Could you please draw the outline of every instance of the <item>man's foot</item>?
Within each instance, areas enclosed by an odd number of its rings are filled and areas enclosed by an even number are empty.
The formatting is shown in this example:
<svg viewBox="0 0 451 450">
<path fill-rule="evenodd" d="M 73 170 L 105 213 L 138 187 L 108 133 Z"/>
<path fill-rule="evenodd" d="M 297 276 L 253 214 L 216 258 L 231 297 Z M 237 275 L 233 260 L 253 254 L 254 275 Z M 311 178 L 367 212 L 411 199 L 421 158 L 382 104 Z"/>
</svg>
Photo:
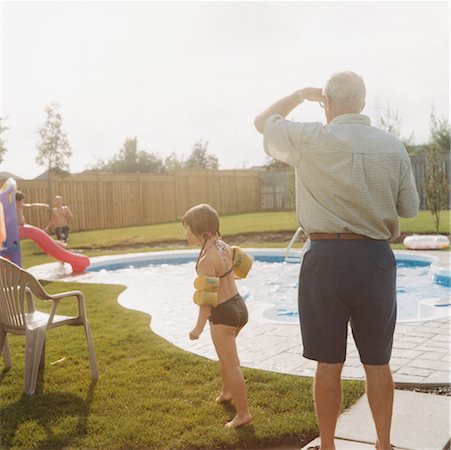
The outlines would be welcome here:
<svg viewBox="0 0 451 450">
<path fill-rule="evenodd" d="M 250 414 L 247 414 L 243 416 L 236 415 L 231 421 L 226 423 L 224 427 L 231 428 L 237 428 L 246 425 L 250 424 L 252 422 L 253 418 Z"/>
<path fill-rule="evenodd" d="M 216 397 L 215 401 L 220 404 L 229 402 L 232 400 L 232 396 L 228 394 L 224 394 L 222 391 L 218 397 Z"/>
</svg>

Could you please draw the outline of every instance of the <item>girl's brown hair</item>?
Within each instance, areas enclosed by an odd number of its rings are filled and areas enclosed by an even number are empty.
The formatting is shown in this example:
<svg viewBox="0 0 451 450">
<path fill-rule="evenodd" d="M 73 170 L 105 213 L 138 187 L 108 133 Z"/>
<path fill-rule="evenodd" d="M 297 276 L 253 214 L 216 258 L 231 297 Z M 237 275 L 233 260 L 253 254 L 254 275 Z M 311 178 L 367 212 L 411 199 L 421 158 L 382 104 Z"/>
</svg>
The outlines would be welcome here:
<svg viewBox="0 0 451 450">
<path fill-rule="evenodd" d="M 219 225 L 219 218 L 218 214 L 214 208 L 207 204 L 199 204 L 189 209 L 183 217 L 182 222 L 183 226 L 189 226 L 190 230 L 202 241 L 202 247 L 196 263 L 196 272 L 199 260 L 203 254 L 203 251 L 206 243 L 209 238 L 215 236 L 220 236 Z"/>
</svg>

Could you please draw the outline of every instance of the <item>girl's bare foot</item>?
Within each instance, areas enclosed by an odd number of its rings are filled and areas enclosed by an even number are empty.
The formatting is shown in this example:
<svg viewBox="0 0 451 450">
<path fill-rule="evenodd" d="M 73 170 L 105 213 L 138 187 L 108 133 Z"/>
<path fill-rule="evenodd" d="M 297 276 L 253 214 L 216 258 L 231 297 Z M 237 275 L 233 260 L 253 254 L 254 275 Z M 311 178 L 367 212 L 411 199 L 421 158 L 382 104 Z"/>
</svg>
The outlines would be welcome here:
<svg viewBox="0 0 451 450">
<path fill-rule="evenodd" d="M 239 416 L 238 413 L 231 421 L 226 423 L 224 427 L 231 428 L 235 428 L 249 424 L 252 422 L 253 418 L 250 414 L 247 414 L 243 416 Z"/>
<path fill-rule="evenodd" d="M 222 403 L 226 403 L 231 401 L 232 400 L 232 396 L 229 394 L 224 394 L 222 391 L 219 396 L 215 399 L 216 402 L 221 404 Z"/>
</svg>

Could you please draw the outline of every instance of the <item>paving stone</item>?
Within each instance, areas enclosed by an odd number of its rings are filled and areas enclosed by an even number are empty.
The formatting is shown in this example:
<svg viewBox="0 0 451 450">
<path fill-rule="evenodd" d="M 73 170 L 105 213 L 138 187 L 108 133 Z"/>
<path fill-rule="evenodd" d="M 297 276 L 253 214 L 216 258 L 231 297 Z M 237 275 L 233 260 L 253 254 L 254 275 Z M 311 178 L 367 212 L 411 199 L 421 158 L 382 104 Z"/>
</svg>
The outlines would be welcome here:
<svg viewBox="0 0 451 450">
<path fill-rule="evenodd" d="M 431 339 L 433 337 L 437 335 L 437 332 L 424 332 L 420 330 L 413 329 L 408 333 L 405 334 L 414 336 L 423 337 L 427 339 Z"/>
<path fill-rule="evenodd" d="M 390 367 L 392 370 L 396 370 L 394 368 L 395 366 L 400 367 L 408 364 L 415 359 L 411 358 L 413 359 L 408 359 L 397 357 L 392 357 L 390 360 Z"/>
<path fill-rule="evenodd" d="M 418 344 L 410 342 L 396 341 L 395 341 L 393 346 L 397 349 L 403 349 L 412 350 L 416 349 L 416 348 Z M 430 341 L 425 341 L 428 342 Z"/>
<path fill-rule="evenodd" d="M 299 357 L 294 357 L 283 355 L 277 355 L 265 360 L 265 366 L 273 367 L 274 368 L 281 372 L 291 372 L 301 366 L 302 362 Z"/>
<path fill-rule="evenodd" d="M 295 375 L 306 377 L 309 377 L 314 378 L 316 371 L 316 369 L 304 368 L 302 366 L 297 368 L 293 371 L 294 376 Z"/>
<path fill-rule="evenodd" d="M 404 337 L 400 339 L 395 343 L 397 344 L 402 343 L 406 343 L 421 344 L 427 341 L 428 341 L 428 339 L 423 337 L 413 336 L 404 336 Z"/>
<path fill-rule="evenodd" d="M 401 358 L 410 359 L 416 358 L 422 355 L 425 352 L 418 350 L 410 350 L 394 348 L 392 352 L 392 357 L 397 357 Z"/>
<path fill-rule="evenodd" d="M 398 373 L 408 375 L 418 376 L 422 377 L 426 377 L 430 376 L 433 372 L 432 370 L 423 369 L 410 366 L 403 366 L 396 372 Z"/>
<path fill-rule="evenodd" d="M 310 360 L 305 358 L 301 358 L 301 367 L 305 369 L 311 369 L 316 370 L 317 366 L 317 362 L 313 360 Z"/>
<path fill-rule="evenodd" d="M 288 353 L 293 354 L 297 354 L 302 355 L 303 353 L 303 348 L 300 344 L 299 346 L 292 348 L 288 349 L 287 352 Z"/>
<path fill-rule="evenodd" d="M 436 335 L 431 339 L 434 341 L 446 342 L 449 346 L 449 336 L 445 335 Z"/>
<path fill-rule="evenodd" d="M 399 390 L 395 390 L 395 398 L 393 415 L 392 438 L 392 444 L 397 447 L 412 450 L 443 450 L 449 439 L 449 417 L 450 397 Z M 364 396 L 349 410 L 344 412 L 338 419 L 336 437 L 342 439 L 366 442 L 374 442 L 376 438 L 375 430 L 366 396 Z"/>
<path fill-rule="evenodd" d="M 353 367 L 357 367 L 362 366 L 362 364 L 359 357 L 349 357 L 349 355 L 346 359 L 345 364 L 345 368 L 346 366 Z"/>
<path fill-rule="evenodd" d="M 301 334 L 299 325 L 294 326 L 292 325 L 286 325 L 276 328 L 269 333 L 273 336 L 289 337 L 298 338 L 299 342 L 301 342 Z"/>
<path fill-rule="evenodd" d="M 451 375 L 449 371 L 435 371 L 429 376 L 423 380 L 423 383 L 429 383 L 444 384 L 451 383 Z"/>
<path fill-rule="evenodd" d="M 443 352 L 447 352 L 449 351 L 449 347 L 446 343 L 442 342 L 434 341 L 430 340 L 418 346 L 416 349 L 431 352 L 438 352 L 442 351 Z"/>
<path fill-rule="evenodd" d="M 448 371 L 450 370 L 450 366 L 448 362 L 444 361 L 436 361 L 417 358 L 410 363 L 409 364 L 410 367 L 413 367 L 429 369 L 434 371 L 438 370 L 439 371 Z"/>
<path fill-rule="evenodd" d="M 335 444 L 336 450 L 374 450 L 374 443 L 357 442 L 339 439 L 335 439 Z M 307 450 L 311 446 L 316 446 L 320 445 L 320 440 L 321 439 L 317 438 L 312 441 L 302 448 L 301 450 Z M 398 450 L 404 450 L 403 448 Z M 279 450 L 284 450 L 283 448 Z M 286 449 L 289 450 L 291 449 Z"/>
<path fill-rule="evenodd" d="M 425 378 L 426 377 L 420 376 L 408 375 L 396 373 L 393 374 L 393 379 L 395 383 L 406 384 L 412 385 L 415 384 L 420 384 L 424 382 Z"/>
<path fill-rule="evenodd" d="M 447 353 L 441 352 L 425 352 L 421 355 L 420 359 L 427 360 L 443 361 L 448 355 Z"/>
<path fill-rule="evenodd" d="M 342 378 L 349 379 L 362 379 L 365 377 L 365 373 L 362 365 L 359 367 L 344 367 L 342 373 Z"/>
</svg>

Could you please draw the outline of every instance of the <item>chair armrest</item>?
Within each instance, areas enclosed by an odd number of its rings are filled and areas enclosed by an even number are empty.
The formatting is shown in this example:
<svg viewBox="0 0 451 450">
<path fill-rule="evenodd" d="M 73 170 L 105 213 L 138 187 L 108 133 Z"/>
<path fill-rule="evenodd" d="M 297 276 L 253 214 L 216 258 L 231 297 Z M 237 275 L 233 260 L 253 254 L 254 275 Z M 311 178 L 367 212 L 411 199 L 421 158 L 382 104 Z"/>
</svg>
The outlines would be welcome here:
<svg viewBox="0 0 451 450">
<path fill-rule="evenodd" d="M 28 308 L 28 312 L 35 312 L 35 307 L 33 299 L 32 290 L 27 287 L 26 289 L 25 287 L 25 291 L 27 302 Z"/>
<path fill-rule="evenodd" d="M 51 325 L 59 303 L 62 299 L 71 297 L 75 297 L 77 299 L 78 313 L 78 317 L 84 322 L 86 319 L 86 308 L 84 295 L 81 291 L 75 290 L 77 291 L 69 291 L 57 294 L 47 294 L 49 299 L 53 301 L 53 303 L 48 322 L 47 326 Z"/>
</svg>

